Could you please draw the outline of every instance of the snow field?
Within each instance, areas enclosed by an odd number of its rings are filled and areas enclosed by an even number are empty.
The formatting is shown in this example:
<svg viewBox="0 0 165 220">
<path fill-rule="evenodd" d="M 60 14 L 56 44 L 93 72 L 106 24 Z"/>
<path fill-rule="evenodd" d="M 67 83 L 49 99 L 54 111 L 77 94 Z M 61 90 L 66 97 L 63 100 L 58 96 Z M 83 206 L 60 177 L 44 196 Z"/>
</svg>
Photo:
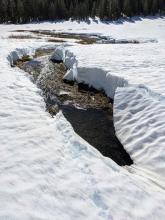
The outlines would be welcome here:
<svg viewBox="0 0 165 220">
<path fill-rule="evenodd" d="M 79 25 L 75 22 L 30 24 L 24 25 L 0 25 L 1 31 L 0 52 L 0 99 L 1 103 L 0 116 L 0 146 L 1 150 L 0 169 L 0 219 L 21 220 L 37 219 L 68 220 L 74 219 L 107 220 L 126 220 L 139 219 L 163 220 L 165 216 L 165 199 L 163 186 L 164 174 L 164 112 L 163 63 L 164 19 L 159 18 L 154 20 L 145 19 L 134 23 L 126 23 L 122 25 L 97 23 L 90 25 L 83 23 Z M 19 69 L 9 67 L 13 60 L 25 54 L 33 54 L 35 48 L 45 45 L 45 41 L 30 40 L 18 41 L 5 38 L 11 30 L 24 29 L 47 29 L 51 30 L 89 33 L 96 32 L 113 36 L 121 39 L 127 37 L 133 38 L 138 37 L 158 39 L 158 43 L 134 45 L 124 45 L 125 49 L 119 45 L 93 45 L 81 47 L 74 44 L 66 49 L 70 50 L 67 61 L 70 70 L 78 71 L 70 74 L 73 78 L 105 90 L 109 96 L 115 95 L 114 101 L 115 125 L 118 136 L 135 161 L 135 165 L 127 169 L 120 167 L 109 158 L 105 158 L 96 150 L 74 133 L 73 129 L 61 113 L 52 119 L 45 111 L 45 105 L 40 91 L 30 80 L 28 75 Z M 154 53 L 158 54 L 151 61 L 151 65 L 141 65 L 149 54 L 151 58 Z M 132 56 L 134 49 L 140 45 L 141 50 Z M 148 86 L 134 86 L 140 82 Z M 70 61 L 71 56 L 73 61 L 78 60 L 78 65 Z M 132 63 L 128 63 L 129 59 L 133 60 L 137 59 Z M 146 56 L 146 47 L 149 48 Z"/>
</svg>

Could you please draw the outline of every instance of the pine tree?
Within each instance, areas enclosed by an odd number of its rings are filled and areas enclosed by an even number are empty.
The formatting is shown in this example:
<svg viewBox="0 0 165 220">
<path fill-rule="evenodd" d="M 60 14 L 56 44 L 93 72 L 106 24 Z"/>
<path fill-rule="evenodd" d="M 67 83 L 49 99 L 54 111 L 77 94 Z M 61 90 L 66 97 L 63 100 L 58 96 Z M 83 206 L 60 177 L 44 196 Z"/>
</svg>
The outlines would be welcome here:
<svg viewBox="0 0 165 220">
<path fill-rule="evenodd" d="M 92 7 L 91 16 L 93 18 L 97 15 L 96 12 L 96 2 L 94 2 Z"/>
<path fill-rule="evenodd" d="M 62 19 L 67 18 L 67 11 L 66 6 L 64 0 L 58 0 L 57 7 L 58 12 L 57 10 L 58 13 L 58 17 Z"/>
<path fill-rule="evenodd" d="M 17 19 L 16 17 L 17 22 L 23 22 L 24 10 L 23 4 L 21 0 L 17 0 L 16 5 L 16 9 Z"/>
<path fill-rule="evenodd" d="M 0 3 L 0 21 L 3 22 L 7 22 L 8 21 L 7 6 L 7 1 L 5 0 L 1 0 Z"/>
<path fill-rule="evenodd" d="M 105 5 L 105 0 L 102 0 L 100 4 L 99 13 L 99 17 L 102 19 L 106 18 L 105 17 L 105 10 L 106 12 Z"/>
<path fill-rule="evenodd" d="M 131 0 L 124 0 L 123 7 L 123 11 L 124 15 L 131 17 L 132 15 L 131 2 Z"/>
<path fill-rule="evenodd" d="M 51 3 L 48 10 L 49 14 L 49 19 L 53 20 L 54 19 L 56 18 L 56 10 L 57 10 L 55 5 L 54 2 L 51 2 Z"/>
<path fill-rule="evenodd" d="M 156 13 L 158 13 L 158 1 L 157 0 L 153 0 L 151 11 L 154 16 Z"/>
<path fill-rule="evenodd" d="M 144 15 L 150 14 L 149 13 L 149 4 L 148 0 L 144 0 L 143 7 L 143 11 Z"/>
<path fill-rule="evenodd" d="M 122 16 L 145 15 L 153 14 L 154 15 L 158 13 L 165 14 L 165 0 L 0 0 L 0 22 L 11 22 L 15 23 L 20 22 L 26 22 L 50 19 L 67 19 L 71 17 L 75 19 L 86 19 L 91 16 L 93 17 L 98 16 L 102 19 L 117 19 Z"/>
</svg>

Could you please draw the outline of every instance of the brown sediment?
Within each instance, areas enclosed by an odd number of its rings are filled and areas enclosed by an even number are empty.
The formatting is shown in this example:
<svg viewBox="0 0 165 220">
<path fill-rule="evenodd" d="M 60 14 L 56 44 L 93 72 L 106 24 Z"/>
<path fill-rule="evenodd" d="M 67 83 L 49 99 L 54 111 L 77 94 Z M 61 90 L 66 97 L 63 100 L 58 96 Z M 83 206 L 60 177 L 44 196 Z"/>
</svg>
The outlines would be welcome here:
<svg viewBox="0 0 165 220">
<path fill-rule="evenodd" d="M 30 35 L 11 35 L 7 38 L 14 39 L 40 39 L 42 38 Z"/>
<path fill-rule="evenodd" d="M 54 48 L 38 48 L 38 50 L 37 48 L 33 57 L 35 58 L 47 55 L 50 55 L 54 50 Z"/>
<path fill-rule="evenodd" d="M 37 35 L 36 40 L 37 38 L 40 39 L 43 35 L 43 37 L 47 37 L 48 42 L 52 42 L 61 43 L 67 42 L 63 39 L 71 39 L 76 40 L 76 43 L 85 45 L 86 44 L 92 44 L 96 43 L 97 39 L 97 38 L 92 37 L 79 34 L 65 33 L 58 33 L 50 31 L 44 30 L 29 30 L 28 33 L 31 33 Z M 20 35 L 11 35 L 10 38 L 17 38 L 17 36 L 21 39 Z M 26 32 L 26 30 L 19 30 L 17 31 L 13 31 L 16 32 Z M 35 38 L 34 36 L 33 38 Z M 30 39 L 30 36 L 29 37 Z"/>
<path fill-rule="evenodd" d="M 66 41 L 60 39 L 50 38 L 49 37 L 48 42 L 61 43 L 65 43 Z"/>
<path fill-rule="evenodd" d="M 28 55 L 23 55 L 19 60 L 18 58 L 15 62 L 14 60 L 14 66 L 16 66 L 20 68 L 21 68 L 24 63 L 33 59 Z"/>
<path fill-rule="evenodd" d="M 36 36 L 31 36 L 31 38 L 41 39 L 43 38 L 47 40 L 48 42 L 63 43 L 67 41 L 69 39 L 75 40 L 75 43 L 83 45 L 98 44 L 96 43 L 103 44 L 138 44 L 141 42 L 135 39 L 122 39 L 118 40 L 111 38 L 113 39 L 110 39 L 105 36 L 100 36 L 96 34 L 90 35 L 86 34 L 70 33 L 57 32 L 53 31 L 43 30 L 27 30 L 29 31 L 23 30 L 18 30 L 13 32 L 23 32 L 31 33 Z M 11 35 L 10 38 L 21 38 L 21 35 Z M 26 36 L 25 36 L 21 39 L 26 39 Z M 27 37 L 28 39 L 28 34 Z M 29 38 L 30 40 L 30 35 Z"/>
<path fill-rule="evenodd" d="M 72 39 L 77 40 L 77 43 L 82 44 L 92 44 L 96 43 L 97 39 L 89 36 L 90 37 L 79 34 L 75 34 L 63 33 L 58 33 L 46 31 L 39 31 L 33 30 L 35 31 L 30 31 L 31 33 L 41 35 L 48 36 L 52 38 L 51 40 L 53 40 L 53 37 L 56 42 L 56 38 L 68 39 Z"/>
</svg>

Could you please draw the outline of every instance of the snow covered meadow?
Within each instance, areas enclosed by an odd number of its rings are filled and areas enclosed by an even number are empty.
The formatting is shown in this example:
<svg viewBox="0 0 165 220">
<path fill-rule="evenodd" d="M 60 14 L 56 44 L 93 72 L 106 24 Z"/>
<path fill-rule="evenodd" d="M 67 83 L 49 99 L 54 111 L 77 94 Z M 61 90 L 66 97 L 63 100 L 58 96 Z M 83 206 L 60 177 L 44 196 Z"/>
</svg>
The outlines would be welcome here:
<svg viewBox="0 0 165 220">
<path fill-rule="evenodd" d="M 0 168 L 0 219 L 44 219 L 69 220 L 73 219 L 104 220 L 124 220 L 141 219 L 165 220 L 165 153 L 164 149 L 165 137 L 165 79 L 164 75 L 165 67 L 165 18 L 153 17 L 151 18 L 136 18 L 132 21 L 108 23 L 102 23 L 98 20 L 89 23 L 81 22 L 82 23 L 68 21 L 64 22 L 17 25 L 0 25 L 0 99 L 1 103 L 0 114 L 0 147 L 1 151 Z M 61 112 L 53 119 L 45 110 L 45 104 L 41 92 L 30 79 L 29 75 L 20 69 L 11 67 L 13 61 L 24 55 L 33 55 L 36 48 L 41 47 L 58 47 L 54 55 L 63 61 L 69 69 L 65 77 L 89 84 L 98 89 L 103 89 L 109 97 L 114 98 L 114 123 L 117 135 L 124 147 L 134 160 L 134 165 L 127 167 L 120 167 L 110 159 L 104 157 L 94 148 L 77 135 Z M 54 32 L 87 34 L 101 36 L 108 40 L 115 39 L 115 43 L 82 45 L 76 43 L 76 40 L 69 39 L 59 47 L 60 43 L 48 42 L 46 38 L 20 39 L 9 38 L 10 34 L 25 35 L 32 30 L 46 30 Z M 119 43 L 125 39 L 139 42 L 135 44 Z M 27 30 L 26 34 L 18 30 Z"/>
</svg>

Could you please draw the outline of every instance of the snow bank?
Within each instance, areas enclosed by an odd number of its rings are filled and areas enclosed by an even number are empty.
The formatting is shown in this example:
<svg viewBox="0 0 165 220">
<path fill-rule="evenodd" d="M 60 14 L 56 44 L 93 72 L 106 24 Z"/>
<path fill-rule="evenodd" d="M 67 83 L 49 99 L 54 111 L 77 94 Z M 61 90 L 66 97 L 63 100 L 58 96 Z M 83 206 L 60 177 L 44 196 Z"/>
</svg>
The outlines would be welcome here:
<svg viewBox="0 0 165 220">
<path fill-rule="evenodd" d="M 35 50 L 35 48 L 31 49 L 33 48 L 29 49 L 31 48 L 27 49 L 27 48 L 20 49 L 18 48 L 13 51 L 11 52 L 10 53 L 7 58 L 10 63 L 11 66 L 13 66 L 15 61 L 26 55 L 29 55 L 30 56 L 34 54 Z"/>
<path fill-rule="evenodd" d="M 76 80 L 81 83 L 83 83 L 82 82 L 99 90 L 104 90 L 107 95 L 111 98 L 113 99 L 114 97 L 115 91 L 117 87 L 124 87 L 128 85 L 128 82 L 124 79 L 118 76 L 115 76 L 106 71 L 103 70 L 98 68 L 78 68 L 78 75 Z"/>
<path fill-rule="evenodd" d="M 65 57 L 65 48 L 62 46 L 60 46 L 56 48 L 50 59 L 55 61 L 56 63 L 56 61 L 59 62 L 63 62 Z"/>
<path fill-rule="evenodd" d="M 41 50 L 43 46 L 43 48 L 52 49 L 57 49 L 55 48 L 59 46 L 49 45 L 43 45 L 45 46 L 41 45 L 44 43 L 40 44 L 39 43 L 37 44 L 32 45 L 34 46 L 26 47 L 21 46 L 23 47 L 21 48 L 14 48 L 14 50 L 9 52 L 8 57 L 7 55 L 7 59 L 12 67 L 12 65 L 13 65 L 15 61 L 23 57 L 23 56 L 27 56 L 27 55 L 32 58 L 35 53 L 35 52 L 37 48 L 41 48 Z M 57 57 L 56 59 L 58 59 Z"/>
<path fill-rule="evenodd" d="M 110 73 L 98 68 L 79 68 L 77 65 L 76 57 L 71 53 L 67 50 L 61 47 L 56 50 L 61 54 L 64 54 L 63 59 L 64 64 L 67 56 L 68 67 L 71 68 L 67 74 L 67 79 L 85 83 L 97 89 L 104 90 L 109 97 L 114 98 L 114 122 L 116 130 L 117 135 L 124 147 L 129 153 L 134 161 L 134 162 L 138 167 L 138 169 L 143 169 L 143 173 L 153 172 L 152 176 L 157 175 L 157 181 L 161 187 L 165 188 L 165 163 L 164 159 L 165 157 L 164 144 L 165 126 L 164 128 L 165 120 L 164 121 L 165 115 L 164 111 L 165 107 L 165 99 L 164 97 L 152 92 L 144 86 L 132 86 L 124 79 L 118 76 L 111 75 Z M 77 76 L 73 76 L 73 68 L 74 64 L 76 66 L 76 70 Z M 156 179 L 154 176 L 152 179 Z"/>
<path fill-rule="evenodd" d="M 54 62 L 58 62 L 62 61 L 65 65 L 67 69 L 67 72 L 65 76 L 64 75 L 64 79 L 72 81 L 77 79 L 77 67 L 78 63 L 76 59 L 76 58 L 73 53 L 68 50 L 66 50 L 64 46 L 60 46 L 56 48 L 50 59 L 56 61 Z"/>
<path fill-rule="evenodd" d="M 136 87 L 118 88 L 116 92 L 114 103 L 114 119 L 116 131 L 118 137 L 122 143 L 133 159 L 135 163 L 140 168 L 154 172 L 157 177 L 165 183 L 165 119 L 165 98 L 154 93 L 144 87 L 140 86 L 141 87 Z"/>
<path fill-rule="evenodd" d="M 63 46 L 58 46 L 55 50 L 51 57 L 52 60 L 59 61 L 63 61 L 63 62 L 68 70 L 65 76 L 64 75 L 64 79 L 71 81 L 75 80 L 79 83 L 84 83 L 94 87 L 95 88 L 100 90 L 104 90 L 109 97 L 114 98 L 115 91 L 117 87 L 124 87 L 128 85 L 128 82 L 124 79 L 118 76 L 113 75 L 108 72 L 98 68 L 79 68 L 78 66 L 78 62 L 75 55 Z"/>
</svg>

